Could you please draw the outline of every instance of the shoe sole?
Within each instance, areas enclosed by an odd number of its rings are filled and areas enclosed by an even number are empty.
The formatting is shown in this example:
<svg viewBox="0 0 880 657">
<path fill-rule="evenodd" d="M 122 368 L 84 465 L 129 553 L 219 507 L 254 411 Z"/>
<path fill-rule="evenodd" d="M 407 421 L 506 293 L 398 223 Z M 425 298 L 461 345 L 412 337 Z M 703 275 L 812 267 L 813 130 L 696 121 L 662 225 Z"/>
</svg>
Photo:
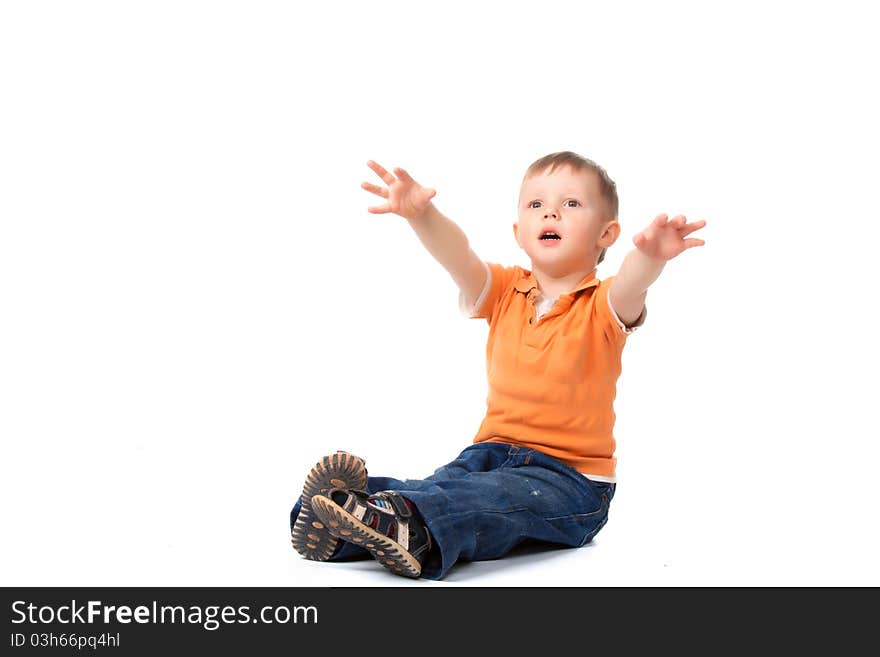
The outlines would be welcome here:
<svg viewBox="0 0 880 657">
<path fill-rule="evenodd" d="M 323 457 L 312 469 L 306 477 L 301 499 L 301 508 L 291 532 L 291 542 L 294 549 L 306 559 L 317 561 L 325 561 L 331 557 L 335 550 L 338 540 L 313 513 L 312 500 L 314 496 L 328 492 L 331 488 L 362 489 L 366 488 L 368 474 L 363 459 L 342 451 Z"/>
<path fill-rule="evenodd" d="M 396 574 L 417 579 L 421 573 L 421 566 L 415 558 L 397 542 L 369 527 L 326 496 L 319 494 L 312 498 L 312 507 L 329 532 L 339 539 L 347 541 L 364 548 L 384 567 Z"/>
</svg>

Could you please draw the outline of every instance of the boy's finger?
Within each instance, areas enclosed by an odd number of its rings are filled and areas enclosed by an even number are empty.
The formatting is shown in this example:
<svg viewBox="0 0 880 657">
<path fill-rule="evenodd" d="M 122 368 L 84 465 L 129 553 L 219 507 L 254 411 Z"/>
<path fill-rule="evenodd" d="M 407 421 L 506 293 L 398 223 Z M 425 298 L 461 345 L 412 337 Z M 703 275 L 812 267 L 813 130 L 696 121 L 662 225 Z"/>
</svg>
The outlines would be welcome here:
<svg viewBox="0 0 880 657">
<path fill-rule="evenodd" d="M 392 184 L 395 180 L 393 176 L 379 164 L 371 160 L 366 163 L 372 169 L 388 184 Z"/>
<path fill-rule="evenodd" d="M 396 167 L 394 170 L 395 174 L 402 180 L 409 182 L 414 182 L 410 175 L 402 168 Z"/>
<path fill-rule="evenodd" d="M 653 224 L 657 226 L 661 226 L 665 224 L 668 217 L 666 213 L 658 215 L 652 223 Z"/>
<path fill-rule="evenodd" d="M 387 188 L 382 188 L 370 183 L 366 182 L 362 182 L 361 186 L 368 191 L 388 199 L 388 192 Z"/>
<path fill-rule="evenodd" d="M 388 213 L 392 211 L 389 205 L 385 205 L 383 206 L 376 206 L 368 207 L 368 211 L 375 214 Z"/>
<path fill-rule="evenodd" d="M 687 235 L 701 228 L 705 225 L 705 222 L 696 222 L 698 223 L 691 224 L 683 227 L 679 232 L 680 235 L 683 236 Z"/>
</svg>

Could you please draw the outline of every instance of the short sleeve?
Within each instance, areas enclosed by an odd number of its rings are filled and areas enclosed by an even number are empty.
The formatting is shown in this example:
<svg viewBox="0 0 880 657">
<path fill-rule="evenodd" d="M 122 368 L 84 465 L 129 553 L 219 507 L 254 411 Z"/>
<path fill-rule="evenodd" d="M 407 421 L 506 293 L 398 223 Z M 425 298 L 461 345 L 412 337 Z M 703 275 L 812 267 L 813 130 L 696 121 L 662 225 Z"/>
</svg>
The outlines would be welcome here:
<svg viewBox="0 0 880 657">
<path fill-rule="evenodd" d="M 597 288 L 595 296 L 594 312 L 597 320 L 601 323 L 603 330 L 608 338 L 613 341 L 624 338 L 632 333 L 638 328 L 643 325 L 647 315 L 647 307 L 644 306 L 638 318 L 628 327 L 621 321 L 611 304 L 609 294 L 613 275 L 602 281 Z"/>
<path fill-rule="evenodd" d="M 467 318 L 484 318 L 491 324 L 494 311 L 505 290 L 511 285 L 517 273 L 515 266 L 505 267 L 497 263 L 483 263 L 487 271 L 487 277 L 483 289 L 474 304 L 469 307 L 466 302 L 463 291 L 459 290 L 459 307 L 462 314 Z"/>
</svg>

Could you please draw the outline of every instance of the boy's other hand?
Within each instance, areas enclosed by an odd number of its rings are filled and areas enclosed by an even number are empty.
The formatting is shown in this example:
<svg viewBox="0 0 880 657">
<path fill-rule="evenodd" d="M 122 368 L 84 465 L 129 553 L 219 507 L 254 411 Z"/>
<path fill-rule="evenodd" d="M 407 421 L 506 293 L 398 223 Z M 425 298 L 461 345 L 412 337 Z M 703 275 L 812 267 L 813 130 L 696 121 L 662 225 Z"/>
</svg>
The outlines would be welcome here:
<svg viewBox="0 0 880 657">
<path fill-rule="evenodd" d="M 695 238 L 683 239 L 689 234 L 705 226 L 706 222 L 702 220 L 688 224 L 684 215 L 679 215 L 668 221 L 668 215 L 660 213 L 647 228 L 634 236 L 633 241 L 638 250 L 652 258 L 668 261 L 689 248 L 706 244 L 703 240 Z"/>
<path fill-rule="evenodd" d="M 436 190 L 422 187 L 401 168 L 393 168 L 396 178 L 376 162 L 369 160 L 366 164 L 377 173 L 389 187 L 385 188 L 366 182 L 361 183 L 362 188 L 388 200 L 385 205 L 368 207 L 369 212 L 379 214 L 392 212 L 408 219 L 418 219 L 423 216 L 430 206 L 430 199 L 436 194 Z"/>
</svg>

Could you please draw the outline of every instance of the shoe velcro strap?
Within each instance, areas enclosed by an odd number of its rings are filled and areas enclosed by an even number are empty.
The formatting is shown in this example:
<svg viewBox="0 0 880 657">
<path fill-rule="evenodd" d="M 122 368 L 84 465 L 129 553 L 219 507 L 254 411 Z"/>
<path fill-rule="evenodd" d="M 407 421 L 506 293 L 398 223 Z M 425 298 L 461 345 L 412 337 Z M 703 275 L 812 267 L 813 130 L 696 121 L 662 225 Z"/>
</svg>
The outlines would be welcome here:
<svg viewBox="0 0 880 657">
<path fill-rule="evenodd" d="M 406 501 L 399 493 L 390 491 L 382 491 L 376 495 L 380 496 L 390 502 L 395 513 L 398 517 L 406 519 L 412 517 L 412 513 Z"/>
</svg>

